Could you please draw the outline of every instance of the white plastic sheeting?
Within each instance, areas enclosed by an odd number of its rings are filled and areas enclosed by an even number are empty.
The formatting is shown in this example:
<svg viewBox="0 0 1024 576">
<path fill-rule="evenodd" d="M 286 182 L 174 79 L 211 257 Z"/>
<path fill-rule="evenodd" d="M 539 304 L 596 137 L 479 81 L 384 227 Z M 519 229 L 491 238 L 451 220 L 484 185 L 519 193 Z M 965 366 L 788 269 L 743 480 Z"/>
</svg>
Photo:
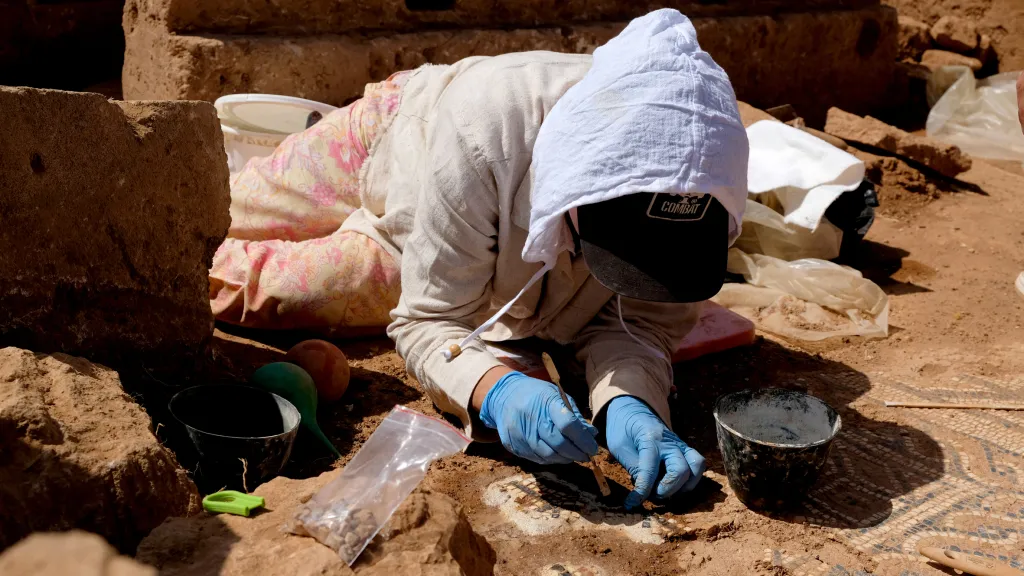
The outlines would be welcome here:
<svg viewBox="0 0 1024 576">
<path fill-rule="evenodd" d="M 1019 121 L 1015 85 L 1020 72 L 1003 73 L 978 81 L 968 67 L 944 67 L 933 74 L 929 81 L 928 92 L 930 101 L 941 94 L 935 102 L 927 118 L 927 134 L 932 137 L 956 145 L 968 154 L 981 158 L 1018 161 L 1024 163 L 1024 138 Z"/>
<path fill-rule="evenodd" d="M 855 270 L 827 261 L 839 255 L 843 233 L 824 218 L 825 211 L 842 193 L 860 187 L 865 173 L 864 163 L 852 155 L 802 131 L 778 122 L 760 121 L 746 129 L 751 146 L 748 173 L 749 194 L 741 233 L 729 255 L 728 272 L 744 276 L 745 284 L 727 283 L 713 301 L 754 321 L 760 329 L 785 337 L 807 341 L 818 341 L 834 337 L 862 336 L 871 338 L 888 336 L 889 297 L 874 283 Z"/>
</svg>

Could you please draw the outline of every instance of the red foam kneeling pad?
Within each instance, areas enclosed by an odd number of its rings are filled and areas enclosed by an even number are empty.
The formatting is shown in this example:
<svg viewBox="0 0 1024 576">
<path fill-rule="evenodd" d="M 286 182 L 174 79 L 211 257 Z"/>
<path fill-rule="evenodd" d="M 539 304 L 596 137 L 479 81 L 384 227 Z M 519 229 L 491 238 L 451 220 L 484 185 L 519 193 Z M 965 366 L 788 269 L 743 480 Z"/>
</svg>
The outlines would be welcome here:
<svg viewBox="0 0 1024 576">
<path fill-rule="evenodd" d="M 673 363 L 696 359 L 705 355 L 752 344 L 755 340 L 755 330 L 753 322 L 713 302 L 704 302 L 698 323 L 679 345 L 672 357 Z"/>
</svg>

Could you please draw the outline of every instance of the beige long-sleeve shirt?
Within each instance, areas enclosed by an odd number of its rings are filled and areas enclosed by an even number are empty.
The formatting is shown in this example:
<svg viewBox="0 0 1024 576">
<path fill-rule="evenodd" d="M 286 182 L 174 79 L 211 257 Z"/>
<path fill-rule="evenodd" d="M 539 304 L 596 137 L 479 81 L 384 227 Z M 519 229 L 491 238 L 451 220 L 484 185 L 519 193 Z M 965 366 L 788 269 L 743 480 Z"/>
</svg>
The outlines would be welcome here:
<svg viewBox="0 0 1024 576">
<path fill-rule="evenodd" d="M 525 263 L 521 256 L 530 217 L 532 148 L 542 121 L 560 97 L 584 76 L 591 65 L 591 56 L 532 52 L 466 59 L 452 66 L 427 66 L 417 71 L 407 82 L 396 116 L 372 147 L 361 177 L 363 207 L 342 226 L 374 237 L 402 262 L 402 295 L 388 332 L 411 373 L 421 382 L 439 409 L 457 416 L 476 439 L 491 438 L 487 431 L 473 430 L 469 407 L 473 390 L 485 372 L 502 364 L 480 344 L 470 346 L 450 362 L 441 353 L 462 339 L 514 297 L 542 265 Z M 482 336 L 488 341 L 505 341 L 535 336 L 575 347 L 579 360 L 585 365 L 592 411 L 596 414 L 613 398 L 628 394 L 646 401 L 670 427 L 667 399 L 671 381 L 670 351 L 696 323 L 696 305 L 649 303 L 623 298 L 621 314 L 633 335 L 664 353 L 661 359 L 632 338 L 620 326 L 618 300 L 590 275 L 581 254 L 562 252 L 554 268 L 520 298 L 503 318 Z"/>
</svg>

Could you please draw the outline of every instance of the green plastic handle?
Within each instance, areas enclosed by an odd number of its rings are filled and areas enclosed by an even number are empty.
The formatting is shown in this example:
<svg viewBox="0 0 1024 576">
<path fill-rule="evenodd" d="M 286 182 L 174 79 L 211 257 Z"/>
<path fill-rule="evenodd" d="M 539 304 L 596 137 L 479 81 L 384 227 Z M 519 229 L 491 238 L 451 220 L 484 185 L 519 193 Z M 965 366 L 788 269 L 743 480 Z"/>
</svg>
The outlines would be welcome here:
<svg viewBox="0 0 1024 576">
<path fill-rule="evenodd" d="M 262 497 L 250 495 L 235 491 L 227 490 L 211 494 L 205 497 L 202 502 L 205 510 L 211 513 L 226 513 L 248 517 L 251 511 L 265 506 L 265 499 Z"/>
</svg>

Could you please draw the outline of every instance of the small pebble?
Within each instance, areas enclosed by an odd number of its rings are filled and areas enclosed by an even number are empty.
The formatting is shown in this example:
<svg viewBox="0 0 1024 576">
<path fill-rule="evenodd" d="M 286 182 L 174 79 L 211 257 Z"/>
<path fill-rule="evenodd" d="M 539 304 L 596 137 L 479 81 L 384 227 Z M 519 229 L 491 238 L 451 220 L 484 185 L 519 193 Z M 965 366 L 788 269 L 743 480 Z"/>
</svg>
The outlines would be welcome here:
<svg viewBox="0 0 1024 576">
<path fill-rule="evenodd" d="M 323 508 L 314 508 L 308 505 L 302 507 L 294 519 L 304 531 L 337 552 L 343 561 L 350 564 L 357 558 L 366 544 L 378 530 L 379 524 L 370 510 L 351 510 L 351 504 L 343 500 L 338 500 Z M 294 526 L 291 531 L 298 532 Z"/>
</svg>

